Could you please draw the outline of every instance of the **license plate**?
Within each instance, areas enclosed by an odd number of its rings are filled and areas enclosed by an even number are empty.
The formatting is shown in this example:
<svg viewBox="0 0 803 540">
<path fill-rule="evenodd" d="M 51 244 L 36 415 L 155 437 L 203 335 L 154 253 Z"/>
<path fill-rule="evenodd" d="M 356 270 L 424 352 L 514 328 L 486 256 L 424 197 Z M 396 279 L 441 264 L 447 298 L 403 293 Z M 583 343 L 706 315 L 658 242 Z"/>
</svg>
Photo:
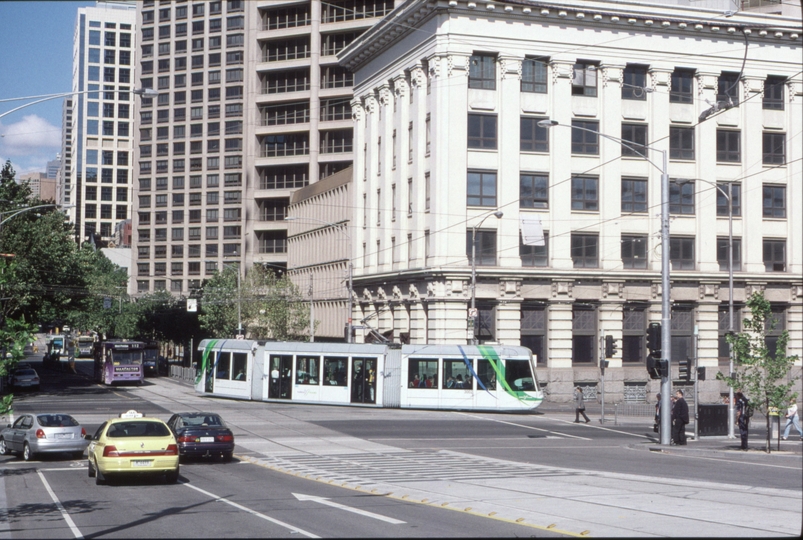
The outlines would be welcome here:
<svg viewBox="0 0 803 540">
<path fill-rule="evenodd" d="M 200 442 L 203 443 L 210 443 L 214 442 L 215 438 L 213 437 L 200 437 Z"/>
<path fill-rule="evenodd" d="M 56 433 L 55 436 L 56 439 L 72 439 L 73 437 L 71 433 Z"/>
<path fill-rule="evenodd" d="M 151 467 L 153 462 L 150 460 L 132 460 L 131 463 L 132 467 Z"/>
</svg>

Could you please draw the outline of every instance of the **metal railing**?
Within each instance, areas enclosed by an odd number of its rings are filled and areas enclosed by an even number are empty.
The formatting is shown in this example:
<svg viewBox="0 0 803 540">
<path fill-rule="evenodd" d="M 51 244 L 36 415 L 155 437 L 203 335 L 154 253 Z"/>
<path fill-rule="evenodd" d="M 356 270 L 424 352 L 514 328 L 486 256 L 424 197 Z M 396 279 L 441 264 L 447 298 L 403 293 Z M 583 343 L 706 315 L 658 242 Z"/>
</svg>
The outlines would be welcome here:
<svg viewBox="0 0 803 540">
<path fill-rule="evenodd" d="M 175 365 L 171 365 L 169 374 L 171 378 L 176 378 L 182 381 L 189 382 L 194 384 L 196 376 L 196 369 L 193 367 L 188 367 L 190 368 Z"/>
<path fill-rule="evenodd" d="M 620 425 L 620 418 L 625 417 L 642 417 L 653 418 L 655 414 L 655 404 L 645 403 L 636 403 L 622 402 L 615 404 L 615 425 Z"/>
</svg>

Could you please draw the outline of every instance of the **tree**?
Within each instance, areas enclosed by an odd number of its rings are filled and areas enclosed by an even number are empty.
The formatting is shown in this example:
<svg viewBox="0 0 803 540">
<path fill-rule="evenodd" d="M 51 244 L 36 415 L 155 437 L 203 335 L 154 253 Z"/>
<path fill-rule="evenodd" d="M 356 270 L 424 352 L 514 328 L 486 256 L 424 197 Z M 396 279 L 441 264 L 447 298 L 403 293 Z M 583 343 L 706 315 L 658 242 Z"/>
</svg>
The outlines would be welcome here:
<svg viewBox="0 0 803 540">
<path fill-rule="evenodd" d="M 752 316 L 743 320 L 743 332 L 730 335 L 725 339 L 733 346 L 734 366 L 734 373 L 732 377 L 718 373 L 717 378 L 726 382 L 730 388 L 743 389 L 754 408 L 766 416 L 767 431 L 766 452 L 770 453 L 771 431 L 769 411 L 772 407 L 782 411 L 791 400 L 796 399 L 797 393 L 790 391 L 798 377 L 791 377 L 790 372 L 798 356 L 786 356 L 786 350 L 789 336 L 786 330 L 782 332 L 777 341 L 774 354 L 767 345 L 766 336 L 774 329 L 777 322 L 772 315 L 770 302 L 766 300 L 762 293 L 758 292 L 749 297 L 747 304 Z"/>
<path fill-rule="evenodd" d="M 235 335 L 238 323 L 237 311 L 238 303 L 242 299 L 238 294 L 237 269 L 226 265 L 222 272 L 216 272 L 209 280 L 204 283 L 201 293 L 199 319 L 201 329 L 212 337 L 227 337 Z"/>
<path fill-rule="evenodd" d="M 25 322 L 23 318 L 15 319 L 6 317 L 0 311 L 0 356 L 0 377 L 4 377 L 11 372 L 19 361 L 25 358 L 25 346 L 32 341 L 36 326 Z M 0 297 L 5 304 L 9 295 L 9 285 L 13 284 L 17 278 L 15 274 L 16 266 L 13 262 L 9 263 L 4 259 L 0 257 Z M 6 415 L 11 411 L 13 402 L 13 395 L 9 394 L 0 400 L 0 415 Z"/>
</svg>

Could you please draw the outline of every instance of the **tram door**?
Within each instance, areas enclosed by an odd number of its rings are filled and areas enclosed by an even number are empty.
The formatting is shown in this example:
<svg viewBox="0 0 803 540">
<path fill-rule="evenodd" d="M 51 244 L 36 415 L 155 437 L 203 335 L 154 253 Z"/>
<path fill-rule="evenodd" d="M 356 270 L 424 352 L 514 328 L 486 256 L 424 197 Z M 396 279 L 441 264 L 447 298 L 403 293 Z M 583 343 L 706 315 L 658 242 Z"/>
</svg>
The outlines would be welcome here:
<svg viewBox="0 0 803 540">
<path fill-rule="evenodd" d="M 270 380 L 268 397 L 271 399 L 292 399 L 292 370 L 293 356 L 289 355 L 270 355 L 269 382 Z"/>
<path fill-rule="evenodd" d="M 376 359 L 372 358 L 352 358 L 351 383 L 351 403 L 376 403 Z"/>
</svg>

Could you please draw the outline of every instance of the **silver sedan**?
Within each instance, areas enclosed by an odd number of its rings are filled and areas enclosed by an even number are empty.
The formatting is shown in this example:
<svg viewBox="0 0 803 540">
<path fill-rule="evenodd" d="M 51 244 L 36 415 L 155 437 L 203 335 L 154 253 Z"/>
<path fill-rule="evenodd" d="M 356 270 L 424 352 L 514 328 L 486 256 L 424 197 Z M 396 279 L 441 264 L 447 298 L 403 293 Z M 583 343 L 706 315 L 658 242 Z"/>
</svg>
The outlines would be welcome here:
<svg viewBox="0 0 803 540">
<path fill-rule="evenodd" d="M 45 413 L 43 414 L 26 414 L 19 417 L 13 424 L 9 424 L 0 434 L 0 455 L 7 455 L 13 453 L 20 453 L 25 461 L 33 460 L 36 454 L 47 453 L 70 453 L 75 459 L 80 459 L 89 443 L 84 437 L 86 433 L 85 429 L 70 415 L 61 413 Z"/>
<path fill-rule="evenodd" d="M 11 383 L 12 387 L 19 388 L 25 387 L 39 389 L 40 387 L 40 379 L 36 371 L 30 367 L 26 369 L 18 369 L 12 374 Z"/>
</svg>

